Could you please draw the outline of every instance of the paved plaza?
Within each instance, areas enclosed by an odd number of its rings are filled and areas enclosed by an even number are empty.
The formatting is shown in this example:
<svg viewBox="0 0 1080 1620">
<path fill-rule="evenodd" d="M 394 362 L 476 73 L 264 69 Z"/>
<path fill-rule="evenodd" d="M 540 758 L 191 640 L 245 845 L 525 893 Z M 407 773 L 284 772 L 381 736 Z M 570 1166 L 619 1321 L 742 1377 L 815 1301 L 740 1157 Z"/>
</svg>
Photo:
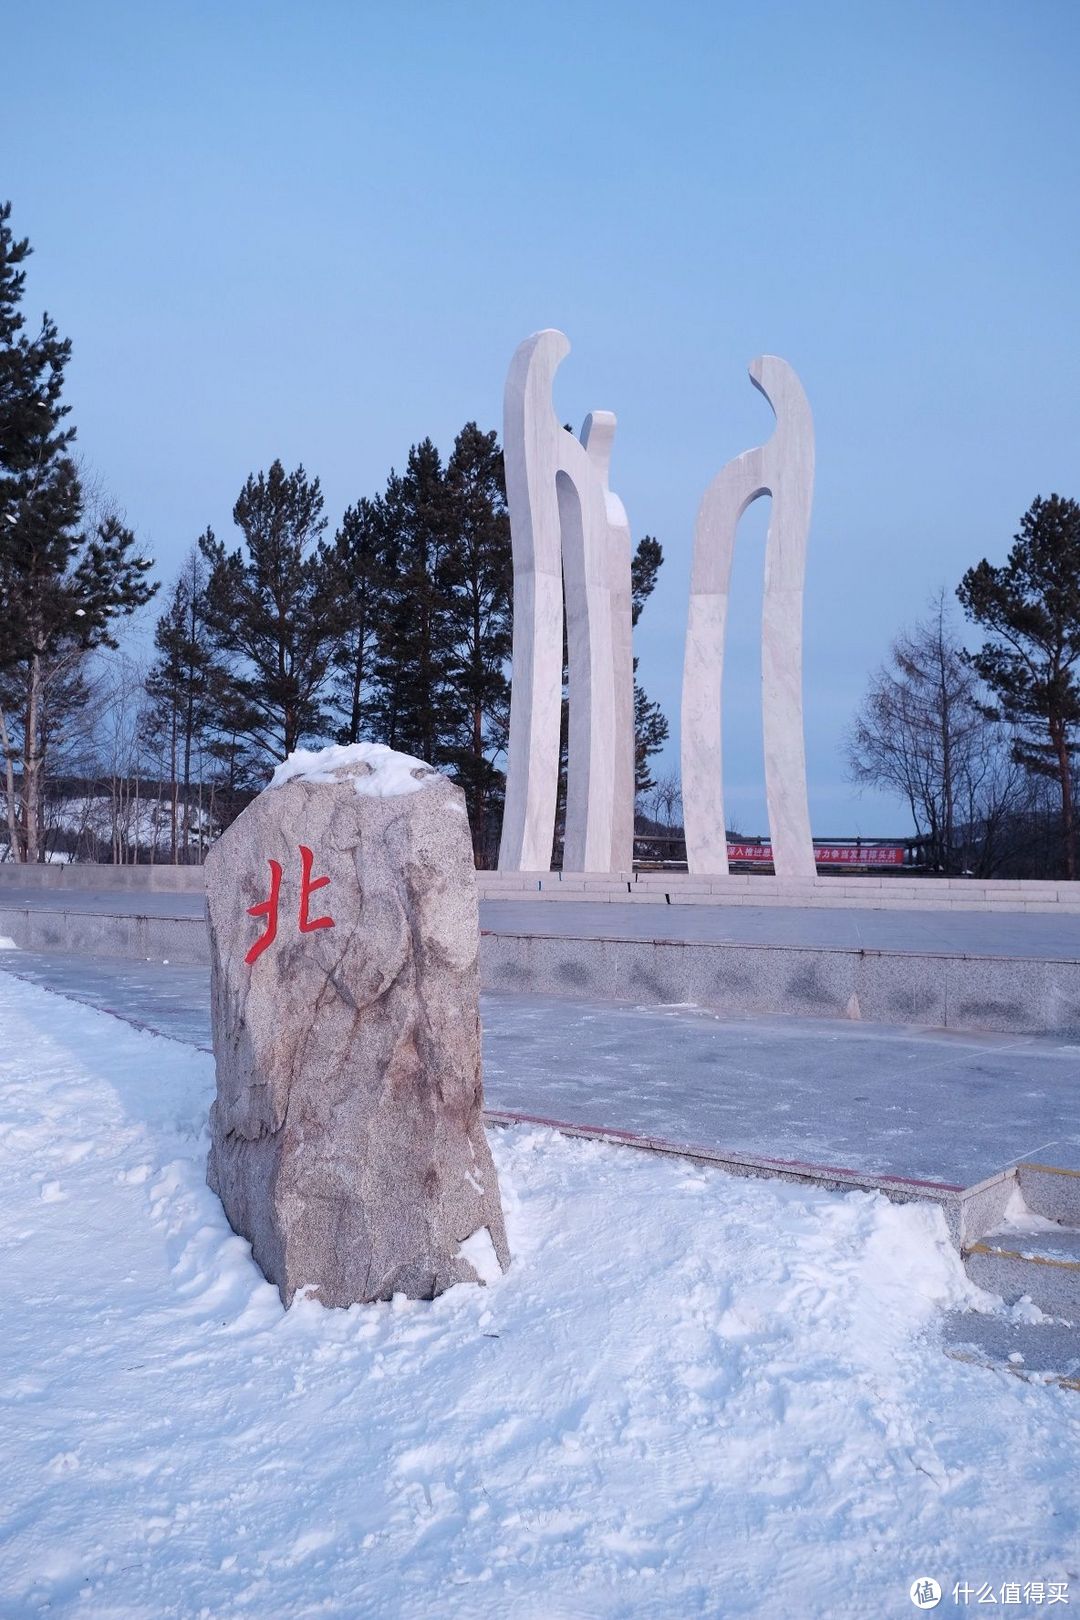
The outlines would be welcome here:
<svg viewBox="0 0 1080 1620">
<path fill-rule="evenodd" d="M 558 937 L 672 941 L 691 944 L 739 944 L 811 949 L 1080 961 L 1080 915 L 1037 913 L 974 913 L 939 910 L 889 910 L 771 906 L 651 905 L 562 901 L 556 903 L 537 898 L 480 901 L 481 928 L 489 931 Z M 116 916 L 191 919 L 206 914 L 201 893 L 106 889 L 43 889 L 5 881 L 0 888 L 0 911 L 21 909 Z"/>
</svg>

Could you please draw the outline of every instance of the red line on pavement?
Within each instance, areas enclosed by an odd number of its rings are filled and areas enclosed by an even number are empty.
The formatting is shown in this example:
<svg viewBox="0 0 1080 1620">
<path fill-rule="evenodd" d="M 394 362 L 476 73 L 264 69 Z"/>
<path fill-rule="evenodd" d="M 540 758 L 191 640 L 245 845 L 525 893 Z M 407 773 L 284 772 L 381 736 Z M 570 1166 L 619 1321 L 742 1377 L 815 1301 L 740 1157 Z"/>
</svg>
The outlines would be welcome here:
<svg viewBox="0 0 1080 1620">
<path fill-rule="evenodd" d="M 789 1170 L 821 1179 L 865 1180 L 880 1184 L 916 1187 L 938 1192 L 961 1193 L 964 1186 L 917 1178 L 873 1173 L 806 1161 L 783 1159 L 677 1142 L 667 1139 L 651 1137 L 618 1128 L 562 1121 L 541 1116 L 501 1110 L 486 1110 L 486 1116 L 491 1122 L 512 1124 L 525 1123 L 551 1128 L 561 1132 L 627 1144 L 642 1149 L 697 1157 L 721 1164 L 729 1162 L 753 1168 Z"/>
</svg>

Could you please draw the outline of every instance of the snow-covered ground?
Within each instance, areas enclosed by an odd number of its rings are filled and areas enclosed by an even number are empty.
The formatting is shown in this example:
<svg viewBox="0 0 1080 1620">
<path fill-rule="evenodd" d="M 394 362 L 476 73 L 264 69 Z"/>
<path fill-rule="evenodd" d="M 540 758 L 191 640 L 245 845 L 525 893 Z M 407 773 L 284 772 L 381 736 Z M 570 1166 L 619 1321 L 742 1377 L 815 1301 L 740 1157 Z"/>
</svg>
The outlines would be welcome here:
<svg viewBox="0 0 1080 1620">
<path fill-rule="evenodd" d="M 210 1058 L 8 977 L 0 979 L 0 1229 L 6 1298 L 0 1345 L 0 1614 L 160 1617 L 487 1617 L 550 1620 L 643 1616 L 883 1616 L 911 1614 L 910 1582 L 927 1574 L 947 1589 L 939 1613 L 954 1612 L 953 1583 L 1078 1583 L 1080 1396 L 948 1360 L 936 1339 L 945 1304 L 991 1305 L 968 1284 L 936 1210 L 770 1182 L 739 1181 L 680 1162 L 523 1129 L 492 1134 L 514 1252 L 513 1269 L 490 1288 L 460 1287 L 436 1301 L 328 1311 L 305 1299 L 285 1313 L 204 1183 Z"/>
<path fill-rule="evenodd" d="M 129 855 L 137 847 L 145 864 L 148 850 L 156 848 L 158 861 L 169 859 L 172 806 L 169 797 L 158 797 L 145 782 L 138 797 L 134 797 L 134 784 L 125 781 L 121 798 L 116 799 L 107 794 L 49 797 L 45 813 L 46 840 L 76 841 L 84 859 L 94 840 L 107 850 L 115 836 Z M 201 827 L 207 846 L 218 833 L 208 810 L 192 803 L 189 810 L 189 843 L 197 845 Z M 44 859 L 53 864 L 68 864 L 73 856 L 66 850 L 49 849 Z M 0 789 L 0 840 L 7 839 L 3 821 L 6 814 L 5 794 Z M 9 844 L 0 841 L 0 863 L 12 860 Z M 183 819 L 183 804 L 179 805 L 178 816 Z"/>
</svg>

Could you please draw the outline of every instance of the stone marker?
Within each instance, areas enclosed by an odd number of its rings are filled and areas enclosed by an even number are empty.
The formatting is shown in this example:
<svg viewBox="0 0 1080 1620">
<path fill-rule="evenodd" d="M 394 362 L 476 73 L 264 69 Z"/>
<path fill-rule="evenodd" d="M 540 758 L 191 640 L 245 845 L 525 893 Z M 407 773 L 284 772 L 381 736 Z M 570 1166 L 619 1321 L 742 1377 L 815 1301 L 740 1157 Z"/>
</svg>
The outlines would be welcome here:
<svg viewBox="0 0 1080 1620">
<path fill-rule="evenodd" d="M 210 851 L 205 868 L 211 938 L 213 1031 L 217 1078 L 207 1177 L 235 1230 L 250 1240 L 255 1259 L 288 1305 L 297 1289 L 309 1286 L 324 1304 L 340 1306 L 404 1295 L 429 1299 L 458 1281 L 487 1281 L 510 1263 L 497 1180 L 482 1121 L 477 895 L 468 821 L 462 791 L 425 764 L 376 744 L 294 753 Z"/>
</svg>

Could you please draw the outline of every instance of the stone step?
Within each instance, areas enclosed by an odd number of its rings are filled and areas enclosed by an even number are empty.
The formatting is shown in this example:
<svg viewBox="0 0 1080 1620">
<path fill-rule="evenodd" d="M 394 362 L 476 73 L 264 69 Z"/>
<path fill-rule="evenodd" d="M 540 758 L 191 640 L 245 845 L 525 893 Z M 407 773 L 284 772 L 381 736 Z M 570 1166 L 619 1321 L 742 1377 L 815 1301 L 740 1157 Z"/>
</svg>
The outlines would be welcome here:
<svg viewBox="0 0 1080 1620">
<path fill-rule="evenodd" d="M 966 1243 L 962 1251 L 966 1270 L 973 1281 L 1011 1304 L 1027 1296 L 1042 1311 L 1080 1324 L 1080 1229 L 1045 1221 L 1036 1225 L 1034 1220 L 1021 1224 L 1004 1224 L 977 1242 Z"/>
<path fill-rule="evenodd" d="M 1023 1161 L 1016 1165 L 1016 1178 L 1025 1203 L 1028 1209 L 1041 1216 L 1066 1225 L 1080 1227 L 1080 1170 Z"/>
<path fill-rule="evenodd" d="M 1080 1328 L 1066 1322 L 1019 1322 L 1000 1315 L 986 1315 L 969 1311 L 948 1313 L 942 1323 L 942 1343 L 946 1354 L 955 1360 L 998 1370 L 1034 1383 L 1051 1383 L 1080 1392 Z"/>
</svg>

